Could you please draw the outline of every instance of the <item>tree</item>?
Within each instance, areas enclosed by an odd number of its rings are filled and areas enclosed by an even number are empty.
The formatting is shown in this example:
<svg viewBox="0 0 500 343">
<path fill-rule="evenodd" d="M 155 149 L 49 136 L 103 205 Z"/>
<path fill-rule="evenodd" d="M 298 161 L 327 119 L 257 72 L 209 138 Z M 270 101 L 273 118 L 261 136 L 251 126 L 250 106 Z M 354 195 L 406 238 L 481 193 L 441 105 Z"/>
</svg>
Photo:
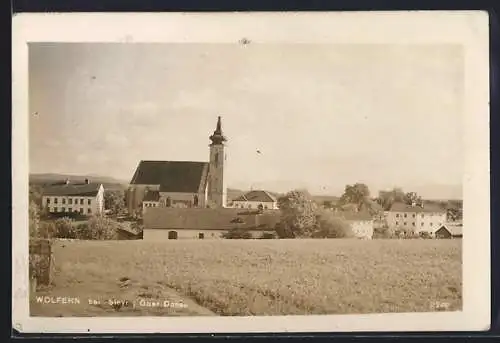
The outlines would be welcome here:
<svg viewBox="0 0 500 343">
<path fill-rule="evenodd" d="M 289 192 L 278 199 L 278 204 L 281 214 L 281 220 L 276 229 L 280 238 L 310 237 L 314 229 L 316 204 L 312 201 L 310 196 L 306 192 L 294 190 Z"/>
<path fill-rule="evenodd" d="M 333 212 L 326 210 L 318 210 L 316 216 L 316 221 L 315 230 L 312 237 L 319 238 L 343 238 L 352 237 L 353 233 L 350 225 L 341 218 L 335 216 Z"/>
<path fill-rule="evenodd" d="M 353 185 L 346 185 L 345 190 L 343 194 L 340 199 L 341 204 L 356 204 L 361 205 L 370 195 L 369 189 L 367 185 L 362 183 L 357 183 Z"/>
<path fill-rule="evenodd" d="M 407 205 L 411 205 L 413 204 L 420 205 L 422 204 L 422 200 L 420 196 L 418 196 L 416 192 L 409 192 L 405 194 L 404 201 Z"/>
<path fill-rule="evenodd" d="M 405 202 L 405 199 L 406 195 L 401 188 L 396 187 L 389 191 L 380 191 L 379 193 L 378 202 L 383 208 L 386 211 L 390 210 L 390 209 L 394 203 L 399 202 Z"/>
<path fill-rule="evenodd" d="M 115 191 L 106 191 L 104 195 L 104 204 L 105 208 L 111 211 L 111 213 L 116 214 L 120 213 L 125 210 L 125 195 L 123 191 L 117 190 L 113 190 Z"/>
<path fill-rule="evenodd" d="M 30 237 L 39 237 L 40 233 L 39 231 L 40 227 L 40 219 L 39 208 L 37 204 L 33 201 L 31 201 L 29 207 L 29 233 Z"/>
</svg>

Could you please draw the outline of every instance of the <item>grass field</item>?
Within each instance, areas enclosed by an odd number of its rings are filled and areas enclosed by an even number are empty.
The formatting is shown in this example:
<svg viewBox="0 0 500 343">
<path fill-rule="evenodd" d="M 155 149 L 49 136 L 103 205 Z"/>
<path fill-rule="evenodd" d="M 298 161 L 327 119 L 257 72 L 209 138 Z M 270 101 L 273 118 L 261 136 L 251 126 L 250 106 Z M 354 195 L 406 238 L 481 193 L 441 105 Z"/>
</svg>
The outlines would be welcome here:
<svg viewBox="0 0 500 343">
<path fill-rule="evenodd" d="M 436 304 L 445 304 L 446 310 L 462 310 L 462 283 L 461 240 L 333 240 L 181 240 L 161 243 L 138 241 L 86 241 L 58 242 L 55 247 L 56 276 L 54 287 L 39 291 L 37 295 L 78 297 L 82 303 L 70 305 L 32 303 L 31 315 L 56 316 L 190 315 L 283 315 L 434 311 Z M 178 308 L 155 306 L 166 300 L 172 303 L 183 301 L 188 307 Z M 129 300 L 129 305 L 118 308 L 111 306 L 105 299 Z M 89 304 L 87 299 L 100 300 L 99 304 Z"/>
</svg>

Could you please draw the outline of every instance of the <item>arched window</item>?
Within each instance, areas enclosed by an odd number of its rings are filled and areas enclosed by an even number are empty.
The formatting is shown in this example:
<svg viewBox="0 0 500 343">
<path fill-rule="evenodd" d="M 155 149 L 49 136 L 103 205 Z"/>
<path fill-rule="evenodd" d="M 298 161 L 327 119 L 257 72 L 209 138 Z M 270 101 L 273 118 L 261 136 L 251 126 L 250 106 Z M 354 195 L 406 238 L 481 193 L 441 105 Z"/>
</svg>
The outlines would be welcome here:
<svg viewBox="0 0 500 343">
<path fill-rule="evenodd" d="M 176 231 L 169 231 L 168 234 L 168 239 L 177 239 L 177 235 L 178 236 Z"/>
</svg>

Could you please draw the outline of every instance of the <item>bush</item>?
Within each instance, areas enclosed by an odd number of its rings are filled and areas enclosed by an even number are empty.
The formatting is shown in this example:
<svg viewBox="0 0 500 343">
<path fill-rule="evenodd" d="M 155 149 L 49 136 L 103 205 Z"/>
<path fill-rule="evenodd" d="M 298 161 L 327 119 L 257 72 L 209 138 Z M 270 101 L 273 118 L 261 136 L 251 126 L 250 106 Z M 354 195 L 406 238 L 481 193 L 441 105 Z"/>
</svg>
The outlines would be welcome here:
<svg viewBox="0 0 500 343">
<path fill-rule="evenodd" d="M 118 238 L 117 231 L 118 226 L 119 228 L 119 223 L 101 215 L 97 215 L 90 218 L 86 224 L 80 224 L 77 228 L 77 234 L 79 239 L 96 240 L 112 240 Z"/>
<path fill-rule="evenodd" d="M 235 228 L 223 234 L 222 237 L 226 239 L 251 239 L 253 238 L 251 233 L 248 231 L 236 228 Z"/>
<path fill-rule="evenodd" d="M 67 239 L 74 239 L 78 238 L 77 233 L 74 227 L 72 218 L 64 217 L 56 220 L 53 224 L 54 228 L 54 232 L 53 237 Z"/>
<path fill-rule="evenodd" d="M 385 225 L 385 226 L 377 228 L 374 228 L 374 232 L 373 237 L 375 239 L 383 239 L 398 238 L 394 229 L 389 227 L 390 226 Z"/>
<path fill-rule="evenodd" d="M 278 199 L 278 204 L 281 214 L 281 221 L 276 227 L 276 231 L 279 237 L 282 238 L 310 237 L 315 228 L 315 212 L 317 207 L 307 192 L 295 190 L 288 193 Z"/>
<path fill-rule="evenodd" d="M 316 217 L 316 229 L 313 234 L 313 238 L 344 238 L 353 237 L 354 235 L 352 231 L 351 226 L 342 219 L 334 215 L 331 211 L 325 210 L 318 210 Z"/>
</svg>

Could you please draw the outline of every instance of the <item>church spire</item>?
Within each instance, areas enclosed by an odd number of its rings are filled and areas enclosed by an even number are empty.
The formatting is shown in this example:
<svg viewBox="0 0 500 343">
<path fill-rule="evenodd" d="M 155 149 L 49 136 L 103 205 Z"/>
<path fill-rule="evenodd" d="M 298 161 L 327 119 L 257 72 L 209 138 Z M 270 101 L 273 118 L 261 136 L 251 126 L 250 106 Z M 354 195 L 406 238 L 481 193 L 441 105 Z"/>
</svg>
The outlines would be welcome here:
<svg viewBox="0 0 500 343">
<path fill-rule="evenodd" d="M 221 125 L 221 116 L 218 116 L 218 118 L 216 128 L 212 135 L 209 137 L 212 142 L 212 146 L 213 145 L 223 144 L 223 142 L 227 141 L 226 137 L 223 135 Z"/>
</svg>

